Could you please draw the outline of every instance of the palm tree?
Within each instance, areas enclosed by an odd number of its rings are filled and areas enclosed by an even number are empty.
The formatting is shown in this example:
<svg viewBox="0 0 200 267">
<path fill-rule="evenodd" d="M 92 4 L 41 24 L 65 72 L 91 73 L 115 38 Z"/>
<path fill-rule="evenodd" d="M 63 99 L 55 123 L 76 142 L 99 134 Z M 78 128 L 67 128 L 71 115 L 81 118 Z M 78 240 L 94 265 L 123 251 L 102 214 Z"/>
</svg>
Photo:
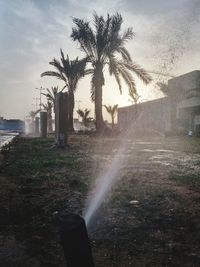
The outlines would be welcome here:
<svg viewBox="0 0 200 267">
<path fill-rule="evenodd" d="M 139 102 L 139 100 L 141 96 L 139 96 L 137 92 L 132 90 L 129 90 L 129 95 L 131 98 L 132 104 L 133 102 L 136 106 Z"/>
<path fill-rule="evenodd" d="M 129 90 L 129 95 L 131 98 L 132 103 L 136 104 L 135 105 L 135 111 L 134 113 L 135 117 L 134 115 L 135 120 L 137 119 L 138 115 L 138 108 L 137 106 L 139 102 L 139 100 L 141 96 L 139 96 L 136 90 Z"/>
<path fill-rule="evenodd" d="M 39 109 L 35 111 L 30 111 L 29 114 L 30 119 L 31 117 L 32 122 L 33 122 L 36 116 L 41 110 Z"/>
<path fill-rule="evenodd" d="M 108 66 L 110 75 L 114 75 L 119 87 L 121 93 L 121 76 L 130 89 L 135 89 L 135 82 L 131 73 L 135 73 L 144 83 L 148 84 L 151 80 L 150 75 L 143 69 L 132 61 L 131 57 L 128 51 L 125 47 L 126 42 L 132 39 L 134 35 L 132 28 L 128 28 L 122 35 L 120 32 L 123 20 L 120 14 L 113 15 L 111 16 L 108 14 L 106 19 L 94 13 L 94 31 L 88 21 L 76 18 L 72 18 L 75 26 L 72 30 L 71 36 L 73 40 L 78 42 L 82 51 L 86 54 L 87 60 L 91 63 L 92 69 L 90 70 L 92 74 L 91 89 L 92 97 L 95 103 L 95 107 L 96 125 L 97 131 L 101 131 L 104 127 L 102 112 L 102 88 L 104 84 L 104 70 L 106 65 Z M 121 59 L 117 56 L 120 55 Z"/>
<path fill-rule="evenodd" d="M 59 91 L 59 90 L 58 86 L 53 86 L 55 87 L 51 87 L 51 90 L 47 88 L 46 89 L 47 92 L 45 93 L 41 93 L 46 96 L 48 102 L 51 102 L 54 110 L 54 114 L 55 112 L 55 107 L 56 95 Z M 65 87 L 63 88 L 62 88 L 61 92 L 63 91 Z M 43 106 L 44 108 L 44 105 Z"/>
<path fill-rule="evenodd" d="M 53 66 L 54 66 L 57 71 L 47 71 L 41 74 L 41 77 L 46 76 L 52 76 L 57 78 L 61 80 L 65 83 L 65 87 L 63 89 L 66 87 L 68 88 L 69 100 L 69 129 L 73 131 L 73 121 L 74 101 L 74 95 L 75 91 L 77 88 L 78 82 L 86 73 L 85 69 L 87 60 L 86 58 L 79 60 L 78 57 L 74 60 L 70 60 L 68 56 L 68 54 L 66 58 L 65 57 L 62 50 L 60 50 L 61 54 L 61 56 L 60 61 L 54 58 L 49 64 Z"/>
<path fill-rule="evenodd" d="M 117 113 L 118 109 L 118 105 L 117 104 L 113 106 L 109 105 L 104 105 L 104 107 L 105 107 L 107 112 L 110 114 L 112 122 L 112 131 L 114 128 L 114 119 Z"/>
<path fill-rule="evenodd" d="M 30 111 L 29 114 L 28 114 L 31 119 L 31 124 L 30 122 L 31 130 L 32 133 L 35 132 L 35 126 L 34 122 L 36 115 L 42 110 L 39 109 L 35 111 Z"/>
<path fill-rule="evenodd" d="M 53 131 L 52 124 L 52 112 L 53 102 L 47 101 L 47 104 L 42 104 L 42 106 L 47 113 L 48 130 L 48 132 L 52 132 Z"/>
<path fill-rule="evenodd" d="M 85 127 L 86 127 L 91 120 L 92 119 L 88 117 L 90 112 L 90 110 L 86 108 L 85 109 L 85 110 L 78 109 L 77 111 L 78 115 L 82 118 L 82 121 Z"/>
</svg>

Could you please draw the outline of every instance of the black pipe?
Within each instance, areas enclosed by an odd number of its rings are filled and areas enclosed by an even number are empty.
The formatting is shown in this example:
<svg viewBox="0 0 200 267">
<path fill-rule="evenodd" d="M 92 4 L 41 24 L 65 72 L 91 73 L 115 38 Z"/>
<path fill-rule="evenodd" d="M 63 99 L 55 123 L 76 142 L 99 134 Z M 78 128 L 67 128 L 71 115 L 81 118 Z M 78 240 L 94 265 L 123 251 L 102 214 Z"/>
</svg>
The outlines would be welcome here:
<svg viewBox="0 0 200 267">
<path fill-rule="evenodd" d="M 66 258 L 67 267 L 94 267 L 94 263 L 93 261 L 91 249 L 88 236 L 86 227 L 84 219 L 79 215 L 71 213 L 65 213 L 60 216 L 60 234 L 61 242 L 64 250 L 65 260 Z"/>
</svg>

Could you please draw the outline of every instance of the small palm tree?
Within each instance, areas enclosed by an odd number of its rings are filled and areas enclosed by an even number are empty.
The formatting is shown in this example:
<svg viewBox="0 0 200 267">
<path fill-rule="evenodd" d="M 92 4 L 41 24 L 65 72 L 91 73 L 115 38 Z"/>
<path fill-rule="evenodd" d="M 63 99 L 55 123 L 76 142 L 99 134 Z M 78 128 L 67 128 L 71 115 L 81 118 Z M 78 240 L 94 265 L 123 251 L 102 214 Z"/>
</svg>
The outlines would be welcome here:
<svg viewBox="0 0 200 267">
<path fill-rule="evenodd" d="M 46 96 L 48 102 L 51 102 L 54 110 L 54 114 L 55 112 L 55 107 L 56 95 L 59 91 L 59 90 L 58 86 L 53 86 L 55 87 L 51 87 L 51 89 L 46 88 L 48 89 L 46 89 L 46 93 L 41 93 Z M 60 91 L 61 92 L 63 91 L 65 87 Z"/>
<path fill-rule="evenodd" d="M 131 98 L 131 100 L 136 106 L 139 102 L 139 100 L 141 96 L 139 96 L 137 92 L 132 90 L 129 90 L 129 95 Z"/>
<path fill-rule="evenodd" d="M 52 124 L 52 114 L 53 102 L 47 101 L 47 104 L 42 104 L 43 109 L 47 112 L 48 129 L 48 132 L 52 132 L 53 131 Z"/>
<path fill-rule="evenodd" d="M 107 112 L 110 114 L 112 122 L 112 131 L 114 128 L 114 119 L 117 113 L 118 109 L 118 105 L 117 104 L 113 106 L 109 105 L 104 105 L 104 107 L 105 107 Z"/>
<path fill-rule="evenodd" d="M 87 60 L 91 65 L 92 80 L 91 83 L 91 92 L 95 105 L 96 127 L 98 132 L 99 131 L 103 130 L 104 126 L 102 111 L 102 88 L 105 82 L 104 77 L 104 70 L 107 65 L 108 67 L 110 75 L 114 75 L 119 87 L 120 92 L 122 91 L 121 84 L 121 78 L 125 81 L 129 89 L 135 89 L 135 82 L 132 73 L 136 74 L 144 83 L 148 84 L 152 80 L 149 74 L 137 64 L 133 63 L 132 59 L 128 51 L 125 47 L 126 42 L 132 39 L 134 35 L 132 28 L 129 28 L 121 34 L 121 26 L 123 21 L 121 15 L 117 13 L 116 15 L 111 16 L 108 14 L 105 20 L 103 16 L 99 16 L 94 12 L 94 31 L 89 22 L 78 18 L 72 18 L 75 26 L 72 30 L 71 36 L 73 40 L 78 42 L 82 51 L 86 54 Z"/>
<path fill-rule="evenodd" d="M 29 114 L 30 119 L 31 117 L 31 119 L 33 123 L 36 116 L 41 110 L 39 109 L 35 111 L 30 111 Z"/>
<path fill-rule="evenodd" d="M 86 58 L 79 60 L 78 57 L 74 60 L 70 60 L 68 56 L 68 54 L 65 58 L 63 51 L 61 50 L 60 49 L 61 55 L 60 61 L 54 58 L 49 64 L 55 67 L 56 71 L 47 71 L 42 73 L 40 77 L 47 76 L 52 76 L 63 81 L 65 83 L 65 87 L 63 89 L 66 87 L 68 88 L 69 100 L 69 129 L 73 131 L 73 114 L 75 101 L 74 98 L 74 94 L 77 88 L 78 82 L 86 73 L 85 69 L 87 60 Z"/>
<path fill-rule="evenodd" d="M 135 120 L 136 120 L 138 116 L 138 108 L 137 106 L 139 102 L 140 97 L 137 92 L 136 90 L 129 90 L 129 95 L 131 98 L 131 102 L 136 105 L 135 106 L 134 112 L 135 110 L 134 114 L 135 118 L 134 116 Z"/>
<path fill-rule="evenodd" d="M 90 110 L 86 108 L 85 110 L 78 109 L 77 111 L 78 115 L 82 118 L 82 121 L 85 127 L 87 127 L 88 124 L 91 120 L 92 119 L 88 117 L 90 112 Z"/>
<path fill-rule="evenodd" d="M 35 118 L 37 115 L 41 110 L 39 109 L 35 111 L 30 111 L 28 115 L 31 119 L 31 121 L 30 125 L 31 129 L 30 129 L 33 134 L 35 131 L 35 122 L 34 124 Z"/>
</svg>

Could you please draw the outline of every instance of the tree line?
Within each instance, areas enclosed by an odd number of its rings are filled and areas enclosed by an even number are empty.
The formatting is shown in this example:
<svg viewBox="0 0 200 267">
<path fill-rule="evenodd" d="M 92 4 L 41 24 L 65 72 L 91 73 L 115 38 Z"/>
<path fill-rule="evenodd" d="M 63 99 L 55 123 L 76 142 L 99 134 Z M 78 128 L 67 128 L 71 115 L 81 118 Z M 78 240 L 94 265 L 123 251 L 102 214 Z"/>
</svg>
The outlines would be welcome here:
<svg viewBox="0 0 200 267">
<path fill-rule="evenodd" d="M 69 130 L 73 130 L 73 117 L 75 102 L 75 92 L 78 86 L 78 82 L 87 75 L 91 75 L 91 99 L 94 103 L 95 109 L 95 119 L 97 132 L 103 131 L 106 127 L 103 119 L 102 110 L 103 105 L 102 104 L 103 87 L 105 83 L 104 70 L 108 67 L 109 74 L 114 76 L 119 88 L 120 93 L 122 93 L 122 79 L 128 87 L 130 95 L 137 95 L 136 84 L 133 76 L 134 74 L 142 80 L 146 85 L 151 81 L 151 77 L 145 70 L 133 61 L 129 52 L 125 46 L 127 42 L 133 39 L 134 35 L 133 29 L 130 27 L 123 31 L 121 29 L 123 21 L 122 17 L 118 12 L 114 15 L 107 14 L 106 18 L 95 13 L 93 15 L 93 25 L 88 21 L 83 19 L 75 18 L 72 19 L 74 24 L 72 28 L 71 39 L 78 44 L 79 48 L 84 54 L 84 58 L 80 59 L 77 56 L 74 60 L 70 60 L 69 55 L 64 55 L 62 49 L 60 49 L 60 59 L 53 58 L 53 59 L 49 64 L 54 67 L 54 70 L 44 71 L 40 77 L 51 76 L 63 81 L 64 85 L 62 89 L 63 90 L 67 88 L 69 96 Z M 55 102 L 55 96 L 58 91 L 58 87 L 53 87 L 51 92 L 48 88 L 46 95 L 49 103 L 50 101 L 54 108 Z M 112 108 L 111 106 L 105 106 L 106 110 L 111 114 L 116 113 L 117 105 Z M 112 126 L 113 124 L 113 116 L 112 118 Z"/>
</svg>

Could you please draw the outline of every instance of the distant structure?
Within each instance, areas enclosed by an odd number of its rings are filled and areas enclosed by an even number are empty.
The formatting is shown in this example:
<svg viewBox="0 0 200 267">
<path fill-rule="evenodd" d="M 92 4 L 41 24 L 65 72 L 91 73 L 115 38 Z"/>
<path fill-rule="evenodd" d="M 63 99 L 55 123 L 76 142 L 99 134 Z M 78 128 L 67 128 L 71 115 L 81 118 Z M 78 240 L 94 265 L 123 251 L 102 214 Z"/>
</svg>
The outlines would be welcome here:
<svg viewBox="0 0 200 267">
<path fill-rule="evenodd" d="M 12 119 L 8 120 L 3 118 L 4 117 L 0 117 L 0 130 L 11 132 L 24 133 L 25 131 L 25 125 L 24 121 L 16 119 Z"/>
<path fill-rule="evenodd" d="M 191 133 L 200 136 L 200 71 L 197 70 L 171 79 L 168 81 L 167 96 L 162 98 L 150 101 L 145 102 L 135 105 L 128 106 L 126 107 L 118 108 L 118 125 L 121 130 L 126 129 L 132 124 L 138 130 L 151 130 L 166 133 L 178 134 L 183 133 L 181 134 Z"/>
</svg>

